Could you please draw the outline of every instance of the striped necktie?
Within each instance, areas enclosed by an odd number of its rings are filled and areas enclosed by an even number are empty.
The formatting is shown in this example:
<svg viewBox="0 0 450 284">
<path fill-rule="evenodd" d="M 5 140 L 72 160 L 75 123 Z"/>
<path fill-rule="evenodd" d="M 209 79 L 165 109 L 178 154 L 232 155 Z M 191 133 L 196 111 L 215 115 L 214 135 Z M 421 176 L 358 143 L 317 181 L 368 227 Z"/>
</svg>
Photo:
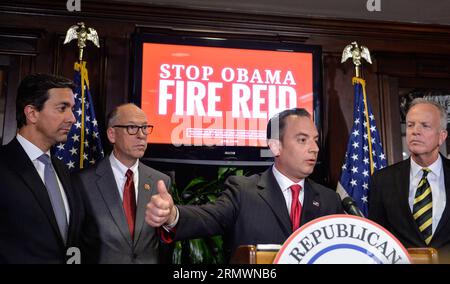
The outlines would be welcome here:
<svg viewBox="0 0 450 284">
<path fill-rule="evenodd" d="M 418 185 L 414 200 L 413 207 L 413 216 L 417 224 L 425 242 L 427 245 L 430 243 L 432 236 L 432 194 L 430 185 L 427 179 L 427 174 L 432 171 L 427 168 L 423 168 L 423 175 Z"/>
</svg>

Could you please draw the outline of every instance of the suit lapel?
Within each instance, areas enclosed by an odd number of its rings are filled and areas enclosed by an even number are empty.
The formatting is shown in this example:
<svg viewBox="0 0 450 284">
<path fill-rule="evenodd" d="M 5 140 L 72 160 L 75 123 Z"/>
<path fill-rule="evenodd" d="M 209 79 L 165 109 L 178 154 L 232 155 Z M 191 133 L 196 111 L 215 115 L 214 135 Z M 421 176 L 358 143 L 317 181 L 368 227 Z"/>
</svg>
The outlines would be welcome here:
<svg viewBox="0 0 450 284">
<path fill-rule="evenodd" d="M 300 225 L 303 225 L 308 222 L 312 220 L 317 216 L 319 216 L 320 202 L 319 194 L 318 193 L 311 184 L 308 179 L 305 179 L 304 188 L 304 200 L 302 206 L 301 221 Z"/>
<path fill-rule="evenodd" d="M 144 223 L 145 215 L 146 204 L 150 201 L 151 196 L 156 193 L 156 180 L 153 179 L 152 176 L 147 173 L 141 163 L 139 163 L 139 175 L 138 196 L 137 207 L 135 227 L 135 232 L 134 245 L 136 245 L 142 232 Z"/>
<path fill-rule="evenodd" d="M 58 235 L 62 245 L 64 246 L 62 237 L 59 230 L 47 190 L 44 184 L 32 162 L 16 138 L 15 138 L 8 144 L 6 153 L 10 162 L 12 167 L 21 178 L 35 197 L 43 211 L 44 211 L 56 235 Z"/>
<path fill-rule="evenodd" d="M 129 230 L 128 225 L 123 208 L 122 202 L 119 194 L 118 189 L 112 169 L 108 158 L 105 158 L 100 162 L 96 172 L 99 177 L 97 181 L 97 188 L 100 192 L 111 215 L 113 219 L 127 243 L 132 246 L 131 236 Z"/>
<path fill-rule="evenodd" d="M 447 242 L 450 236 L 449 228 L 448 224 L 450 212 L 450 161 L 441 155 L 442 160 L 444 177 L 445 188 L 446 196 L 446 205 L 441 217 L 440 221 L 436 230 L 432 237 L 431 244 L 436 246 L 436 242 L 441 243 Z"/>
<path fill-rule="evenodd" d="M 292 232 L 291 224 L 285 200 L 281 190 L 272 172 L 272 168 L 270 168 L 263 173 L 257 185 L 258 189 L 258 193 L 265 202 L 267 203 L 278 220 L 281 228 L 287 238 Z M 277 228 L 273 228 L 274 230 Z"/>
</svg>

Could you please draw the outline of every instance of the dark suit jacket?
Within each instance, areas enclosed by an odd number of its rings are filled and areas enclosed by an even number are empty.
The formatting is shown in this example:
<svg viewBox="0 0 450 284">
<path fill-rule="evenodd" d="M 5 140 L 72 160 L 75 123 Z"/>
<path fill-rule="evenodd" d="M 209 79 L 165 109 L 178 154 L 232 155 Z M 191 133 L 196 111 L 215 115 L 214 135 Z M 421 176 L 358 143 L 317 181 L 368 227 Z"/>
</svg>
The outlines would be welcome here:
<svg viewBox="0 0 450 284">
<path fill-rule="evenodd" d="M 376 172 L 371 179 L 369 206 L 369 218 L 383 226 L 393 234 L 406 247 L 427 247 L 422 237 L 413 217 L 408 203 L 410 175 L 410 158 Z M 446 206 L 440 221 L 429 245 L 439 250 L 440 258 L 441 261 L 450 261 L 449 255 L 450 247 L 450 225 L 449 221 L 450 211 L 450 161 L 442 156 L 446 193 Z"/>
<path fill-rule="evenodd" d="M 283 194 L 270 168 L 264 172 L 250 177 L 233 176 L 228 178 L 225 184 L 227 188 L 214 204 L 209 204 L 198 206 L 179 206 L 179 221 L 176 227 L 175 240 L 179 240 L 218 235 L 224 235 L 224 245 L 226 256 L 230 257 L 239 245 L 274 244 L 282 244 L 292 233 L 290 217 Z M 332 214 L 342 214 L 343 212 L 340 199 L 336 192 L 306 179 L 304 189 L 305 193 L 301 216 L 301 225 L 319 217 Z"/>
<path fill-rule="evenodd" d="M 65 263 L 67 247 L 78 246 L 78 235 L 83 212 L 81 198 L 78 192 L 72 189 L 68 172 L 65 166 L 57 158 L 52 158 L 52 162 L 66 193 L 70 209 L 70 219 L 67 245 L 64 244 L 61 236 L 47 191 L 43 182 L 30 159 L 15 137 L 10 143 L 0 148 L 0 263 Z"/>
<path fill-rule="evenodd" d="M 81 171 L 73 177 L 73 185 L 81 190 L 86 210 L 86 218 L 82 228 L 82 254 L 84 263 L 156 263 L 169 261 L 162 257 L 170 258 L 166 247 L 161 247 L 155 229 L 144 222 L 146 205 L 150 200 L 151 196 L 157 192 L 157 180 L 163 180 L 170 189 L 170 177 L 139 162 L 139 175 L 138 196 L 134 240 L 132 242 L 118 189 L 108 156 L 94 167 Z M 150 186 L 150 191 L 144 188 L 145 183 Z"/>
</svg>

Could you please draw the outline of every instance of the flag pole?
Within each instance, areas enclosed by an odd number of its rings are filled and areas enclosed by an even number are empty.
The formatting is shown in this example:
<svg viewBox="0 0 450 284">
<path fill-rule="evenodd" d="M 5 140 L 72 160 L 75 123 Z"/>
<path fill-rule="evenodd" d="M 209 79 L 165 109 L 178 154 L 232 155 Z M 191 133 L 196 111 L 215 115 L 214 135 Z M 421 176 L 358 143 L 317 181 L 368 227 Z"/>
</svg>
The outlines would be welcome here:
<svg viewBox="0 0 450 284">
<path fill-rule="evenodd" d="M 85 137 L 84 138 L 85 130 L 85 79 L 87 74 L 87 70 L 85 68 L 85 62 L 81 61 L 80 60 L 80 65 L 81 71 L 80 69 L 81 81 L 81 107 L 82 111 L 81 118 L 81 126 L 80 157 L 80 169 L 84 168 L 84 149 L 85 143 L 84 145 Z M 80 49 L 80 56 L 82 56 L 82 49 Z"/>
<path fill-rule="evenodd" d="M 368 48 L 364 46 L 359 46 L 357 42 L 352 42 L 351 44 L 346 46 L 343 51 L 341 63 L 344 63 L 347 59 L 352 58 L 353 63 L 355 67 L 355 77 L 353 77 L 352 82 L 353 85 L 360 84 L 363 92 L 363 98 L 365 110 L 364 113 L 365 115 L 366 129 L 368 137 L 369 156 L 370 164 L 370 171 L 372 175 L 374 171 L 374 165 L 372 149 L 371 127 L 369 117 L 365 85 L 365 81 L 362 77 L 361 66 L 364 58 L 369 64 L 373 64 L 372 63 L 370 52 Z"/>
<path fill-rule="evenodd" d="M 342 199 L 349 197 L 355 201 L 364 216 L 368 216 L 369 190 L 370 178 L 374 172 L 386 166 L 386 162 L 380 138 L 377 130 L 375 121 L 366 92 L 366 84 L 361 71 L 361 67 L 363 59 L 372 64 L 369 50 L 363 46 L 359 46 L 355 41 L 344 48 L 341 62 L 344 63 L 347 59 L 351 58 L 355 67 L 355 74 L 352 81 L 354 92 L 354 102 L 353 123 L 342 168 L 340 180 L 338 182 L 336 191 Z"/>
<path fill-rule="evenodd" d="M 79 56 L 78 58 L 79 62 L 74 64 L 74 69 L 80 73 L 81 104 L 81 117 L 80 150 L 79 168 L 82 169 L 84 168 L 85 149 L 85 121 L 86 87 L 89 88 L 88 73 L 86 66 L 86 62 L 83 59 L 83 51 L 86 46 L 86 42 L 89 41 L 93 42 L 96 47 L 99 48 L 99 38 L 97 33 L 95 29 L 85 26 L 84 22 L 80 22 L 75 25 L 71 26 L 67 31 L 65 39 L 64 44 L 66 44 L 75 39 L 77 39 L 77 43 L 79 50 Z"/>
</svg>

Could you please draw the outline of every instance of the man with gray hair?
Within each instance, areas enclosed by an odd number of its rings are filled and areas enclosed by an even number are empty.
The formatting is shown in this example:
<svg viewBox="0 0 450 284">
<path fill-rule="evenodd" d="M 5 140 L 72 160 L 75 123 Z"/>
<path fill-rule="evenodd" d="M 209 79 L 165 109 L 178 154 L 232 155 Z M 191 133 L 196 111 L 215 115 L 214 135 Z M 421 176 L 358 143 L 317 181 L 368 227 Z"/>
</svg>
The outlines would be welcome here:
<svg viewBox="0 0 450 284">
<path fill-rule="evenodd" d="M 406 142 L 411 155 L 410 158 L 376 172 L 372 178 L 370 187 L 369 218 L 383 226 L 396 236 L 403 245 L 408 248 L 415 247 L 432 247 L 438 249 L 441 262 L 450 262 L 450 225 L 449 221 L 450 213 L 450 161 L 443 156 L 439 154 L 439 148 L 445 141 L 447 137 L 447 112 L 440 104 L 421 98 L 412 101 L 406 116 Z"/>
<path fill-rule="evenodd" d="M 149 125 L 146 114 L 140 108 L 133 104 L 125 104 L 117 107 L 109 114 L 108 119 L 107 137 L 113 148 L 112 153 L 93 167 L 80 172 L 73 179 L 74 187 L 81 191 L 86 210 L 86 219 L 82 228 L 82 250 L 83 262 L 92 263 L 162 263 L 161 257 L 169 255 L 163 251 L 154 228 L 146 225 L 144 221 L 146 204 L 157 191 L 156 182 L 161 181 L 170 189 L 170 180 L 168 176 L 145 165 L 138 160 L 143 157 L 147 146 L 147 136 L 151 133 L 153 126 Z"/>
</svg>

